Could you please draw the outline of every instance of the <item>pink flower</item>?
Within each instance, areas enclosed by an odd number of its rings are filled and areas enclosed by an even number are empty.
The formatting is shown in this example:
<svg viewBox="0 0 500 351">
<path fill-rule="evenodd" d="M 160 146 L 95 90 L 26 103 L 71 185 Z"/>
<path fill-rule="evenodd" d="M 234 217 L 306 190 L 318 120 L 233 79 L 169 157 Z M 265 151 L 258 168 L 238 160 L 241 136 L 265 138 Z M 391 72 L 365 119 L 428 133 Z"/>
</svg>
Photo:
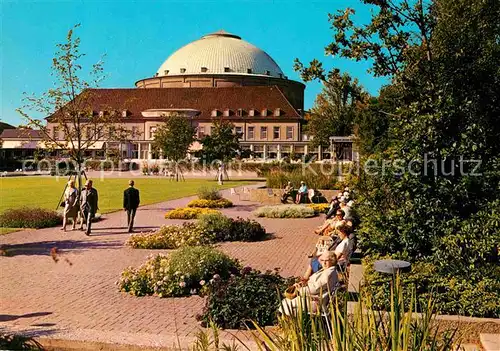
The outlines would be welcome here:
<svg viewBox="0 0 500 351">
<path fill-rule="evenodd" d="M 186 283 L 183 281 L 179 283 L 179 286 L 183 288 L 186 286 Z"/>
<path fill-rule="evenodd" d="M 200 286 L 204 286 L 206 284 L 205 280 L 202 280 L 199 282 Z"/>
</svg>

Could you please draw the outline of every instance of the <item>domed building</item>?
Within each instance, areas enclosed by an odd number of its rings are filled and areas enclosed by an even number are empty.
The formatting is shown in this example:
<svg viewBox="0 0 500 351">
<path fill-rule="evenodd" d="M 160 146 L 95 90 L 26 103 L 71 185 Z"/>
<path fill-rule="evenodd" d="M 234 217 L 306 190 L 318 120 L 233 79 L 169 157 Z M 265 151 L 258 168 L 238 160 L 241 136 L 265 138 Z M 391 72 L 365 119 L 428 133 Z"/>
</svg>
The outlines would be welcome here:
<svg viewBox="0 0 500 351">
<path fill-rule="evenodd" d="M 299 157 L 312 153 L 319 159 L 331 156 L 320 149 L 308 148 L 306 136 L 302 135 L 304 94 L 305 84 L 288 79 L 279 66 L 266 52 L 247 42 L 238 36 L 221 30 L 204 36 L 188 44 L 171 54 L 159 67 L 153 76 L 137 80 L 135 88 L 123 89 L 92 89 L 85 102 L 87 111 L 91 110 L 94 115 L 113 113 L 120 125 L 132 131 L 135 136 L 130 140 L 120 142 L 105 140 L 95 142 L 87 153 L 88 157 L 103 157 L 107 149 L 119 150 L 120 158 L 134 160 L 154 160 L 162 157 L 152 152 L 152 142 L 157 128 L 169 114 L 180 114 L 188 118 L 196 129 L 198 139 L 211 133 L 214 120 L 221 119 L 227 120 L 234 124 L 235 132 L 240 134 L 242 147 L 253 151 L 252 159 L 280 159 L 293 153 Z M 49 116 L 48 125 L 53 137 L 64 139 L 56 124 L 51 125 Z M 201 147 L 197 141 L 191 148 L 195 150 Z"/>
</svg>

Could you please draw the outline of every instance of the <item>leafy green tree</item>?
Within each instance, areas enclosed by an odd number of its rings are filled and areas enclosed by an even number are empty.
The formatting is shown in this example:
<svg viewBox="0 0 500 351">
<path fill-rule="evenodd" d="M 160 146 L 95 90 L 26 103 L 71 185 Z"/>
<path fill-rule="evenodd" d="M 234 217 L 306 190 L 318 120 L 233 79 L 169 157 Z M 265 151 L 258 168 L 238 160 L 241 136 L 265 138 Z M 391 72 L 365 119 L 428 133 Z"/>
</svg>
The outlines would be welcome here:
<svg viewBox="0 0 500 351">
<path fill-rule="evenodd" d="M 179 162 L 185 159 L 191 145 L 195 140 L 195 135 L 196 131 L 188 118 L 179 114 L 174 114 L 165 118 L 165 123 L 159 127 L 154 135 L 153 148 L 156 152 L 161 152 L 163 156 L 174 163 L 174 171 L 176 180 L 179 181 L 179 177 L 182 176 L 181 170 L 179 166 Z"/>
<path fill-rule="evenodd" d="M 70 159 L 75 162 L 78 173 L 78 186 L 82 187 L 81 176 L 82 165 L 84 164 L 86 151 L 90 150 L 98 141 L 115 141 L 113 134 L 106 132 L 111 129 L 132 135 L 132 132 L 119 125 L 122 117 L 120 112 L 111 110 L 101 114 L 92 110 L 94 99 L 98 99 L 98 90 L 95 90 L 105 77 L 102 59 L 93 65 L 88 72 L 84 72 L 80 62 L 85 55 L 80 52 L 80 38 L 74 36 L 74 30 L 80 26 L 76 25 L 67 33 L 66 42 L 57 45 L 57 50 L 52 61 L 52 74 L 55 78 L 54 86 L 39 96 L 25 94 L 22 107 L 17 109 L 27 122 L 26 127 L 39 130 L 42 136 L 45 147 L 49 150 L 65 150 Z M 83 78 L 89 76 L 88 80 Z"/>
<path fill-rule="evenodd" d="M 321 146 L 326 148 L 330 146 L 330 136 L 347 136 L 353 134 L 357 111 L 365 103 L 368 98 L 368 94 L 363 90 L 356 79 L 353 80 L 348 74 L 339 75 L 331 75 L 325 83 L 322 91 L 316 98 L 315 104 L 311 110 L 309 119 L 306 128 L 306 132 L 314 138 L 310 142 L 313 147 Z"/>
<path fill-rule="evenodd" d="M 498 210 L 500 194 L 500 125 L 497 120 L 500 113 L 500 2 L 491 0 L 447 0 L 419 1 L 363 0 L 374 9 L 370 24 L 358 26 L 352 20 L 353 11 L 349 9 L 330 17 L 335 39 L 326 49 L 327 53 L 357 60 L 368 60 L 372 63 L 371 72 L 377 76 L 385 76 L 391 79 L 390 88 L 397 98 L 397 104 L 389 104 L 387 113 L 389 143 L 374 149 L 356 185 L 359 195 L 359 213 L 363 222 L 359 230 L 361 247 L 368 252 L 395 255 L 418 263 L 425 262 L 434 266 L 426 289 L 439 289 L 443 296 L 438 307 L 445 312 L 499 317 L 499 308 L 475 309 L 466 301 L 457 301 L 457 296 L 466 296 L 478 300 L 484 296 L 500 298 L 498 240 L 500 217 Z M 296 66 L 305 79 L 325 79 L 327 75 L 319 61 L 315 60 L 307 68 L 298 61 Z M 443 282 L 454 282 L 452 289 L 443 289 Z M 469 289 L 475 286 L 482 288 L 476 296 Z"/>
<path fill-rule="evenodd" d="M 237 158 L 248 156 L 248 152 L 242 149 L 239 139 L 242 137 L 234 132 L 234 125 L 228 121 L 221 119 L 214 121 L 211 135 L 206 135 L 201 139 L 202 149 L 198 151 L 196 155 L 204 162 L 208 164 L 212 164 L 215 162 L 221 162 L 225 164 Z"/>
</svg>

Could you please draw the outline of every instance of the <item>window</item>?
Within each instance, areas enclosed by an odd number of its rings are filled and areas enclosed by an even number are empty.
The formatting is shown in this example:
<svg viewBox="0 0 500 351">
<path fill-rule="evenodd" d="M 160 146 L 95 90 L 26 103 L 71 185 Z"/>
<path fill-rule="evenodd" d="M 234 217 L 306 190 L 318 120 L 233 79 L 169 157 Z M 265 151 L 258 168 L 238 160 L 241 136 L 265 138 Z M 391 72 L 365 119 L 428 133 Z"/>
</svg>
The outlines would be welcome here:
<svg viewBox="0 0 500 351">
<path fill-rule="evenodd" d="M 203 126 L 199 126 L 198 129 L 198 138 L 200 139 L 204 137 L 205 135 L 205 127 Z"/>
<path fill-rule="evenodd" d="M 283 74 L 281 73 L 279 73 L 279 78 L 283 78 Z"/>
<path fill-rule="evenodd" d="M 201 67 L 201 71 L 202 73 L 206 73 L 208 71 L 207 67 Z"/>
<path fill-rule="evenodd" d="M 254 139 L 254 133 L 255 127 L 251 126 L 248 127 L 248 131 L 247 138 L 250 139 Z"/>
<path fill-rule="evenodd" d="M 87 126 L 86 129 L 86 138 L 89 139 L 91 139 L 96 136 L 92 135 L 94 134 L 92 129 L 94 129 L 90 126 Z"/>
<path fill-rule="evenodd" d="M 248 68 L 247 71 L 248 74 L 252 74 L 252 69 L 250 68 Z"/>
<path fill-rule="evenodd" d="M 228 67 L 224 67 L 224 72 L 231 72 L 230 68 Z"/>
<path fill-rule="evenodd" d="M 261 127 L 260 131 L 260 135 L 261 139 L 267 139 L 267 127 Z"/>
<path fill-rule="evenodd" d="M 268 70 L 266 70 L 265 73 L 265 75 L 270 75 L 270 71 Z"/>
<path fill-rule="evenodd" d="M 150 138 L 153 139 L 155 134 L 157 130 L 157 126 L 151 126 L 149 129 Z"/>
<path fill-rule="evenodd" d="M 255 110 L 254 109 L 250 109 L 249 112 L 249 116 L 253 117 L 254 115 L 255 117 Z"/>
<path fill-rule="evenodd" d="M 210 128 L 210 135 L 213 135 L 215 132 L 215 128 L 216 127 L 212 126 Z"/>
<path fill-rule="evenodd" d="M 220 112 L 219 111 L 215 109 L 216 110 L 212 110 L 211 115 L 212 117 L 216 117 L 219 116 Z"/>
<path fill-rule="evenodd" d="M 52 129 L 52 137 L 53 139 L 57 139 L 57 127 L 54 126 Z"/>
<path fill-rule="evenodd" d="M 286 129 L 286 137 L 288 140 L 293 139 L 294 129 L 294 127 L 292 126 L 287 126 Z"/>
<path fill-rule="evenodd" d="M 180 73 L 185 73 L 186 72 L 186 68 L 180 68 Z"/>
<path fill-rule="evenodd" d="M 267 116 L 268 114 L 268 110 L 267 109 L 263 109 L 261 113 L 261 116 Z"/>
<path fill-rule="evenodd" d="M 164 70 L 164 75 L 168 75 L 169 71 L 170 70 Z"/>
<path fill-rule="evenodd" d="M 155 77 L 158 77 L 159 75 L 158 71 L 156 74 L 155 72 Z"/>
<path fill-rule="evenodd" d="M 109 136 L 109 138 L 114 138 L 116 133 L 116 128 L 114 126 L 110 126 L 108 130 Z"/>
<path fill-rule="evenodd" d="M 134 138 L 138 138 L 139 136 L 139 128 L 137 126 L 133 126 L 132 129 L 132 133 L 131 137 Z"/>
<path fill-rule="evenodd" d="M 227 109 L 225 109 L 223 113 L 223 116 L 227 117 L 231 115 L 231 110 Z"/>
<path fill-rule="evenodd" d="M 122 110 L 122 117 L 126 118 L 128 115 L 128 110 Z"/>
<path fill-rule="evenodd" d="M 275 139 L 279 139 L 280 137 L 280 128 L 279 126 L 275 126 L 274 128 L 273 126 L 273 138 Z"/>
<path fill-rule="evenodd" d="M 237 116 L 239 117 L 243 117 L 244 111 L 243 113 L 243 108 L 242 110 L 241 108 L 237 110 Z"/>
<path fill-rule="evenodd" d="M 243 131 L 241 126 L 237 126 L 236 128 L 235 126 L 235 132 L 241 140 L 242 137 L 243 139 Z"/>
<path fill-rule="evenodd" d="M 99 111 L 99 117 L 102 117 L 100 118 L 104 117 L 104 111 Z"/>
<path fill-rule="evenodd" d="M 280 108 L 276 108 L 274 111 L 274 116 L 275 116 L 279 117 L 281 114 L 281 110 Z"/>
</svg>

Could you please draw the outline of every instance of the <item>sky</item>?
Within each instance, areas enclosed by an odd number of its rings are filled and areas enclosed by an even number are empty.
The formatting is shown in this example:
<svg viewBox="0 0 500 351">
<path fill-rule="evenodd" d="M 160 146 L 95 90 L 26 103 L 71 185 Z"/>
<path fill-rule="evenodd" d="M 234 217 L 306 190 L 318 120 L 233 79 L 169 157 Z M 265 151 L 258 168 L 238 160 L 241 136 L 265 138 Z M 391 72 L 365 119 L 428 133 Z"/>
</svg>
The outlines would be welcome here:
<svg viewBox="0 0 500 351">
<path fill-rule="evenodd" d="M 1 68 L 0 85 L 1 109 L 0 120 L 15 125 L 23 124 L 23 120 L 15 110 L 22 105 L 23 92 L 40 94 L 52 87 L 51 64 L 58 43 L 64 43 L 68 30 L 78 23 L 82 24 L 75 32 L 81 39 L 81 52 L 87 54 L 82 62 L 84 68 L 98 61 L 104 56 L 106 79 L 100 86 L 108 88 L 132 88 L 137 80 L 153 76 L 162 63 L 176 50 L 208 33 L 223 29 L 236 35 L 265 51 L 274 59 L 289 78 L 300 81 L 298 73 L 293 70 L 294 59 L 298 58 L 305 63 L 317 58 L 323 62 L 325 68 L 337 67 L 358 79 L 368 92 L 375 95 L 386 81 L 368 74 L 369 63 L 324 56 L 324 47 L 333 40 L 327 14 L 349 7 L 356 9 L 355 21 L 366 24 L 370 18 L 370 10 L 358 0 L 302 1 L 284 0 L 218 1 L 214 0 L 152 1 L 107 0 L 101 1 L 76 1 L 0 0 L 0 64 Z M 321 90 L 321 83 L 306 83 L 305 98 L 305 110 L 312 108 L 316 96 Z"/>
</svg>

